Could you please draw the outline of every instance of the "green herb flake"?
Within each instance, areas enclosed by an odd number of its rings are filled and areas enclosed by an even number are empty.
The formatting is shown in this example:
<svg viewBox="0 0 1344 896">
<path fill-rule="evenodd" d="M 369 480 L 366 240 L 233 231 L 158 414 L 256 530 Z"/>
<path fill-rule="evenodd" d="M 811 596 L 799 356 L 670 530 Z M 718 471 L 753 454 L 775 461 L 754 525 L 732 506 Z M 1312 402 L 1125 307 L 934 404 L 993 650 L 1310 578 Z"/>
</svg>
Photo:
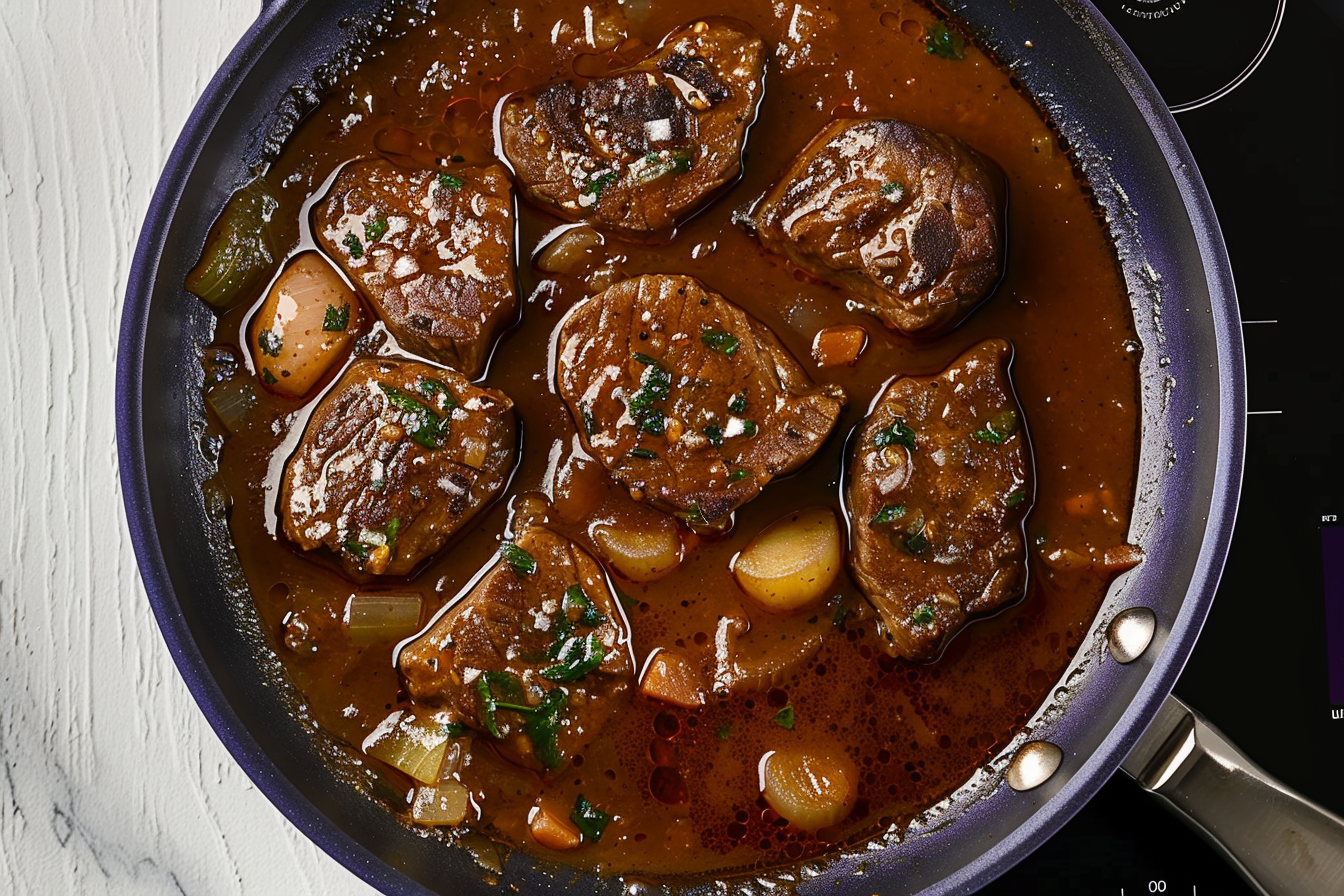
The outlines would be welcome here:
<svg viewBox="0 0 1344 896">
<path fill-rule="evenodd" d="M 728 404 L 729 411 L 735 414 L 740 414 L 745 412 L 748 407 L 748 401 L 745 391 L 734 395 L 730 400 Z"/>
<path fill-rule="evenodd" d="M 646 354 L 638 352 L 632 353 L 632 358 L 639 363 L 646 366 L 657 366 L 660 362 L 656 359 Z"/>
<path fill-rule="evenodd" d="M 906 186 L 898 181 L 892 181 L 882 185 L 881 190 L 882 195 L 890 198 L 894 201 L 898 201 L 903 198 L 906 192 Z"/>
<path fill-rule="evenodd" d="M 740 340 L 725 330 L 707 330 L 701 333 L 701 340 L 703 344 L 712 349 L 731 357 L 738 349 L 740 345 Z"/>
<path fill-rule="evenodd" d="M 362 243 L 358 236 L 353 232 L 346 235 L 342 243 L 347 249 L 349 254 L 352 259 L 360 259 L 364 254 L 364 248 Z"/>
<path fill-rule="evenodd" d="M 464 185 L 464 181 L 460 178 L 454 175 L 445 172 L 438 175 L 438 184 L 442 187 L 453 190 L 460 190 Z"/>
<path fill-rule="evenodd" d="M 754 437 L 758 432 L 758 426 L 754 421 L 748 420 L 742 420 L 742 434 L 747 437 Z"/>
<path fill-rule="evenodd" d="M 795 726 L 795 713 L 793 707 L 790 705 L 784 707 L 777 712 L 774 718 L 774 722 L 781 727 L 787 730 L 793 730 Z"/>
<path fill-rule="evenodd" d="M 630 456 L 639 459 L 656 459 L 658 456 L 657 452 L 646 448 L 635 448 L 630 451 Z"/>
<path fill-rule="evenodd" d="M 730 739 L 731 735 L 731 725 L 722 725 L 716 727 L 715 732 L 717 739 L 721 741 L 726 741 Z"/>
<path fill-rule="evenodd" d="M 833 626 L 843 630 L 845 621 L 849 613 L 849 609 L 842 596 L 837 595 L 837 605 L 831 620 Z"/>
<path fill-rule="evenodd" d="M 607 617 L 599 611 L 579 584 L 575 584 L 566 589 L 562 602 L 562 613 L 574 609 L 579 610 L 578 622 L 590 628 L 596 628 L 607 621 Z"/>
<path fill-rule="evenodd" d="M 949 29 L 944 22 L 936 22 L 926 32 L 926 48 L 928 53 L 944 59 L 958 61 L 965 59 L 965 38 Z"/>
<path fill-rule="evenodd" d="M 351 311 L 351 305 L 347 302 L 339 309 L 330 304 L 326 306 L 322 330 L 329 332 L 344 332 L 348 329 Z"/>
<path fill-rule="evenodd" d="M 563 688 L 553 688 L 547 692 L 540 703 L 534 708 L 523 726 L 524 733 L 528 736 L 532 743 L 536 757 L 546 769 L 554 769 L 563 764 L 564 757 L 558 746 L 558 736 L 564 711 L 567 705 L 568 695 Z"/>
<path fill-rule="evenodd" d="M 571 637 L 565 640 L 560 648 L 556 658 L 561 662 L 543 669 L 540 673 L 541 677 L 554 682 L 572 682 L 577 681 L 598 668 L 606 657 L 606 650 L 599 637 L 593 632 L 584 637 Z"/>
<path fill-rule="evenodd" d="M 703 428 L 702 432 L 712 445 L 716 447 L 721 446 L 723 441 L 723 431 L 721 427 L 711 424 Z"/>
<path fill-rule="evenodd" d="M 935 615 L 932 609 L 927 606 L 920 606 L 911 617 L 911 620 L 915 625 L 926 626 L 932 625 L 935 620 Z"/>
<path fill-rule="evenodd" d="M 916 448 L 916 437 L 914 431 L 906 425 L 904 421 L 898 419 L 889 426 L 878 431 L 873 438 L 873 443 L 878 449 L 898 444 L 911 449 Z"/>
<path fill-rule="evenodd" d="M 283 346 L 283 341 L 281 337 L 271 329 L 265 329 L 260 332 L 258 336 L 258 344 L 263 354 L 272 357 L 278 357 Z"/>
<path fill-rule="evenodd" d="M 905 514 L 905 507 L 902 505 L 885 505 L 870 521 L 869 526 L 877 526 L 893 522 L 902 518 Z"/>
<path fill-rule="evenodd" d="M 581 192 L 586 195 L 590 195 L 599 200 L 605 188 L 613 184 L 619 180 L 620 175 L 614 171 L 608 171 L 590 180 L 583 188 Z"/>
<path fill-rule="evenodd" d="M 627 409 L 641 431 L 660 436 L 665 433 L 665 425 L 661 406 L 669 396 L 672 382 L 671 374 L 654 359 L 637 355 L 635 359 L 647 365 L 641 377 L 641 388 L 627 400 Z"/>
<path fill-rule="evenodd" d="M 446 737 L 453 738 L 458 738 L 467 734 L 469 730 L 467 726 L 459 722 L 449 722 L 441 726 L 441 731 Z"/>
<path fill-rule="evenodd" d="M 365 222 L 364 229 L 365 241 L 370 243 L 375 242 L 383 237 L 388 230 L 388 223 L 385 217 L 381 216 L 374 220 Z"/>
<path fill-rule="evenodd" d="M 750 473 L 744 469 L 740 469 L 732 472 L 728 478 L 729 482 L 736 482 L 746 478 Z"/>
<path fill-rule="evenodd" d="M 277 379 L 268 368 L 262 368 L 262 378 L 264 383 L 268 385 L 274 385 L 277 381 Z"/>
<path fill-rule="evenodd" d="M 1023 503 L 1027 496 L 1026 490 L 1019 489 L 1011 493 L 1007 498 L 1005 503 L 1008 508 L 1014 508 Z"/>
<path fill-rule="evenodd" d="M 458 407 L 458 403 L 447 384 L 441 380 L 425 377 L 417 381 L 416 389 L 427 398 L 435 402 L 440 410 L 447 412 Z"/>
<path fill-rule="evenodd" d="M 902 545 L 905 551 L 911 555 L 917 557 L 922 556 L 928 552 L 931 546 L 926 534 L 926 528 L 922 524 L 917 531 L 908 535 L 903 541 Z"/>
<path fill-rule="evenodd" d="M 420 446 L 430 450 L 442 447 L 448 435 L 449 422 L 446 418 L 442 418 L 416 397 L 395 387 L 379 382 L 379 388 L 387 397 L 389 404 L 400 412 L 400 422 L 411 439 Z"/>
<path fill-rule="evenodd" d="M 598 429 L 597 423 L 587 403 L 582 401 L 579 406 L 581 420 L 585 434 L 589 437 L 593 436 L 597 433 Z"/>
<path fill-rule="evenodd" d="M 481 702 L 482 722 L 490 735 L 497 739 L 502 739 L 503 735 L 498 725 L 497 712 L 502 709 L 531 714 L 535 708 L 526 705 L 523 689 L 516 677 L 509 673 L 496 671 L 485 671 L 476 679 L 476 688 Z"/>
<path fill-rule="evenodd" d="M 394 518 L 385 526 L 386 545 L 390 551 L 395 551 L 396 542 L 400 527 L 401 522 L 399 518 Z"/>
<path fill-rule="evenodd" d="M 358 560 L 362 562 L 368 559 L 371 553 L 371 547 L 356 539 L 349 539 L 342 544 L 344 549 Z"/>
<path fill-rule="evenodd" d="M 499 554 L 515 573 L 520 576 L 526 576 L 534 574 L 538 568 L 538 564 L 533 556 L 513 542 L 506 541 L 501 543 L 499 550 Z"/>
<path fill-rule="evenodd" d="M 979 429 L 972 432 L 972 437 L 979 441 L 996 445 L 1002 444 L 1018 431 L 1019 419 L 1015 409 L 1005 409 L 990 419 Z"/>
<path fill-rule="evenodd" d="M 598 842 L 601 838 L 607 826 L 612 819 L 611 815 L 599 809 L 588 800 L 580 793 L 576 800 L 571 819 L 581 832 L 586 840 Z"/>
</svg>

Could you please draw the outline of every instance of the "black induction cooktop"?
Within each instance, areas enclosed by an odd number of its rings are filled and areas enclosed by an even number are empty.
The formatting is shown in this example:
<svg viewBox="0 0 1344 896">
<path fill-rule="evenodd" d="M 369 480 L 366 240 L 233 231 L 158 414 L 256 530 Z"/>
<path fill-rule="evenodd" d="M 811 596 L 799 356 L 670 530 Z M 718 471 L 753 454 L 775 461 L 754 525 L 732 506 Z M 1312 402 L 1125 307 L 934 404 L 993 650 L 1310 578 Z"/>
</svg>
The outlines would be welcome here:
<svg viewBox="0 0 1344 896">
<path fill-rule="evenodd" d="M 1344 0 L 1095 0 L 1097 6 L 1135 52 L 1172 108 L 1197 161 L 1219 217 L 1234 271 L 1246 343 L 1249 418 L 1244 486 L 1230 556 L 1205 629 L 1174 692 L 1205 715 L 1269 773 L 1337 814 L 1344 814 L 1344 510 L 1344 181 L 1338 135 L 1344 124 Z M 989 894 L 1249 896 L 1255 892 L 1215 852 L 1121 772 L 1059 834 L 985 890 Z"/>
</svg>

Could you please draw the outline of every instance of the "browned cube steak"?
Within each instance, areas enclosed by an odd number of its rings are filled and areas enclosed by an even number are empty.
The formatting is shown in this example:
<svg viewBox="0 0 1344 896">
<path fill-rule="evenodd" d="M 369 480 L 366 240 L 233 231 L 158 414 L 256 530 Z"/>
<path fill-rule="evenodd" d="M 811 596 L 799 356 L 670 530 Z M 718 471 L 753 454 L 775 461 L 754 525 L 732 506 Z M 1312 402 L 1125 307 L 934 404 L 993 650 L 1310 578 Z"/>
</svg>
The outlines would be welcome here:
<svg viewBox="0 0 1344 896">
<path fill-rule="evenodd" d="M 967 351 L 942 373 L 932 377 L 902 377 L 886 388 L 855 440 L 846 500 L 852 536 L 851 568 L 857 581 L 884 621 L 890 652 L 914 660 L 933 660 L 971 614 L 991 610 L 1023 594 L 1026 578 L 1026 554 L 1021 525 L 1033 498 L 1031 457 L 1026 431 L 1008 374 L 1012 348 L 1003 340 L 989 340 Z"/>
<path fill-rule="evenodd" d="M 371 303 L 392 334 L 406 350 L 453 367 L 473 378 L 482 373 L 498 333 L 514 321 L 518 307 L 514 268 L 515 228 L 511 181 L 500 166 L 407 171 L 381 159 L 350 164 L 337 177 L 328 195 L 315 207 L 313 229 L 324 251 L 335 260 Z"/>
<path fill-rule="evenodd" d="M 910 335 L 935 336 L 951 329 L 994 289 L 1003 274 L 1005 178 L 997 164 L 957 139 L 901 121 L 887 119 L 841 120 L 833 121 L 811 141 L 758 206 L 754 216 L 759 240 L 770 250 L 784 255 L 806 271 L 848 289 L 888 326 Z"/>
<path fill-rule="evenodd" d="M 573 542 L 540 525 L 527 525 L 501 550 L 501 559 L 470 591 L 429 629 L 399 652 L 398 665 L 412 700 L 448 708 L 458 721 L 492 739 L 507 757 L 533 768 L 555 769 L 592 739 L 615 707 L 614 698 L 630 687 L 634 669 L 627 624 L 597 562 Z"/>
<path fill-rule="evenodd" d="M 794 470 L 811 457 L 832 430 L 846 399 L 843 391 L 834 384 L 816 385 L 767 327 L 689 275 L 648 275 L 623 281 L 573 307 L 561 327 L 558 349 L 558 386 L 576 422 L 585 447 L 633 496 L 673 513 L 694 527 L 721 527 L 736 508 L 755 497 L 771 478 Z"/>
<path fill-rule="evenodd" d="M 280 505 L 285 536 L 307 551 L 323 545 L 338 555 L 346 571 L 359 578 L 367 574 L 408 575 L 503 489 L 512 462 L 516 435 L 512 400 L 500 392 L 473 386 L 458 372 L 412 361 L 365 359 L 354 362 L 314 410 L 297 449 L 285 468 Z"/>
<path fill-rule="evenodd" d="M 708 17 L 674 30 L 654 53 L 634 65 L 593 80 L 564 79 L 514 96 L 505 101 L 500 120 L 501 145 L 526 197 L 563 217 L 635 232 L 658 231 L 685 219 L 740 173 L 743 144 L 763 93 L 765 47 L 751 26 L 729 17 Z"/>
</svg>

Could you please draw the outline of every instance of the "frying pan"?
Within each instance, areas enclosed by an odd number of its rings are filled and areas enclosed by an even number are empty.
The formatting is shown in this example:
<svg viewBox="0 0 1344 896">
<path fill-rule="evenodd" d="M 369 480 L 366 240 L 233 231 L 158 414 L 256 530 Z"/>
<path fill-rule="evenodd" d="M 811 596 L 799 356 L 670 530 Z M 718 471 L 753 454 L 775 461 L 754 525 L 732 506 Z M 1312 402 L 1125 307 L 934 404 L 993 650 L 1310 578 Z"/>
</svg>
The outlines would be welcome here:
<svg viewBox="0 0 1344 896">
<path fill-rule="evenodd" d="M 1145 548 L 1147 560 L 1114 584 L 1068 674 L 1022 734 L 965 787 L 908 829 L 855 852 L 743 883 L 749 891 L 780 882 L 815 893 L 968 893 L 989 882 L 1059 829 L 1121 765 L 1147 787 L 1189 811 L 1193 824 L 1235 856 L 1238 867 L 1263 893 L 1344 893 L 1344 823 L 1272 782 L 1170 692 L 1208 612 L 1231 538 L 1242 467 L 1245 412 L 1241 331 L 1229 265 L 1210 201 L 1185 143 L 1157 93 L 1125 46 L 1090 4 L 1076 0 L 960 0 L 947 5 L 1038 100 L 1078 155 L 1116 242 L 1141 341 L 1142 441 L 1137 504 L 1129 539 Z M 489 856 L 416 835 L 344 781 L 324 739 L 293 707 L 294 696 L 264 638 L 228 541 L 222 511 L 201 484 L 212 472 L 203 430 L 199 350 L 213 340 L 214 315 L 182 286 L 211 222 L 263 142 L 283 135 L 322 84 L 324 65 L 351 39 L 341 20 L 369 21 L 377 0 L 271 0 L 209 85 L 179 139 L 153 197 L 131 271 L 121 330 L 117 375 L 119 464 L 129 525 L 145 586 L 166 642 L 194 698 L 223 742 L 253 781 L 293 823 L 333 857 L 374 886 L 390 894 L 533 892 L 649 893 L 676 889 L 711 893 L 714 882 L 664 885 L 549 868 L 517 851 L 492 870 Z"/>
</svg>

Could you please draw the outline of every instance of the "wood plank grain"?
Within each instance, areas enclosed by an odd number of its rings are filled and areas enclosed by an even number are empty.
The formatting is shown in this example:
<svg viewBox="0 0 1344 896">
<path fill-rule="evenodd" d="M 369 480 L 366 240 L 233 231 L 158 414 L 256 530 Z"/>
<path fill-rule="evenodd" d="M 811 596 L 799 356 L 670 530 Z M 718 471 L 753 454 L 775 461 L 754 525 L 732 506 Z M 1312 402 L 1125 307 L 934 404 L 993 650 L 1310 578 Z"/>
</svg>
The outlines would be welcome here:
<svg viewBox="0 0 1344 896">
<path fill-rule="evenodd" d="M 256 0 L 99 0 L 7 0 L 0 8 L 0 201 L 0 399 L 4 424 L 0 431 L 0 732 L 0 892 L 32 894 L 353 894 L 373 891 L 311 845 L 251 785 L 209 729 L 171 662 L 143 595 L 121 510 L 115 456 L 112 376 L 120 308 L 137 230 L 172 142 L 209 78 L 256 13 Z"/>
</svg>

